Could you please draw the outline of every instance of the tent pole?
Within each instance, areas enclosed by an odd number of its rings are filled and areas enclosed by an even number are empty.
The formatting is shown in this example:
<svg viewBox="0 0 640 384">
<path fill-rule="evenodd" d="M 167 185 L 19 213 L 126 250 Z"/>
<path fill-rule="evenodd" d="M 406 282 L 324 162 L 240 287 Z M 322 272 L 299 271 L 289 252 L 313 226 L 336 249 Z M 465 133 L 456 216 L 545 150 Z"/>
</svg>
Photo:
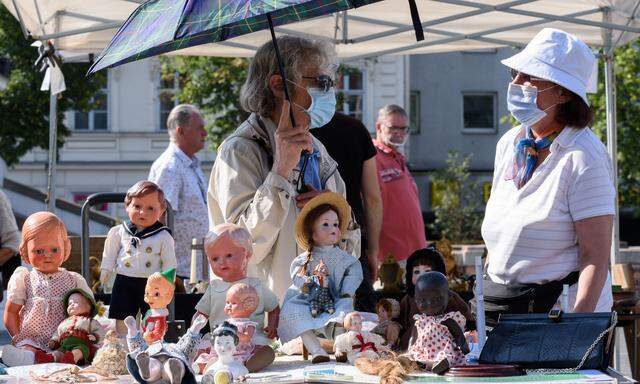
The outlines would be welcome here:
<svg viewBox="0 0 640 384">
<path fill-rule="evenodd" d="M 50 89 L 50 94 L 49 139 L 49 160 L 48 164 L 47 191 L 47 210 L 55 214 L 56 188 L 56 169 L 57 147 L 57 94 L 53 94 Z"/>
<path fill-rule="evenodd" d="M 604 45 L 603 49 L 604 57 L 605 86 L 606 98 L 606 117 L 607 139 L 607 148 L 611 158 L 613 171 L 614 183 L 614 187 L 616 191 L 615 208 L 615 212 L 611 253 L 611 264 L 612 268 L 617 262 L 617 258 L 619 251 L 619 224 L 618 187 L 617 143 L 617 126 L 616 103 L 616 88 L 614 66 L 614 48 L 612 44 L 612 30 L 607 28 L 604 32 Z M 606 23 L 610 21 L 610 10 L 606 7 L 603 12 L 603 17 Z"/>
</svg>

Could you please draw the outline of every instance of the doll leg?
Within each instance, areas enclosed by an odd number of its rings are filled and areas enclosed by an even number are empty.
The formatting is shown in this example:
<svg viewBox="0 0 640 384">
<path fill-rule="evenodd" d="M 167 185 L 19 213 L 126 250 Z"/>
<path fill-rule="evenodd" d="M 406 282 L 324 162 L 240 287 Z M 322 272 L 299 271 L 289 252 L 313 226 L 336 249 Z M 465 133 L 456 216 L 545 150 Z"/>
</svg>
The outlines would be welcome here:
<svg viewBox="0 0 640 384">
<path fill-rule="evenodd" d="M 265 345 L 263 346 L 256 346 L 256 349 L 253 355 L 246 361 L 245 365 L 250 373 L 258 372 L 271 364 L 275 359 L 275 354 L 274 350 L 269 345 Z"/>
<path fill-rule="evenodd" d="M 136 363 L 138 367 L 139 373 L 142 379 L 146 381 L 154 381 L 159 380 L 162 376 L 162 364 L 156 358 L 151 358 L 147 352 L 140 352 L 135 358 Z"/>
<path fill-rule="evenodd" d="M 307 330 L 300 335 L 304 345 L 307 349 L 313 356 L 312 361 L 313 364 L 321 363 L 330 361 L 330 357 L 322 347 L 318 339 L 311 330 Z"/>
<path fill-rule="evenodd" d="M 185 372 L 185 368 L 183 362 L 176 358 L 170 358 L 164 362 L 162 370 L 162 375 L 163 379 L 167 381 L 171 384 L 180 384 L 184 376 Z"/>
</svg>

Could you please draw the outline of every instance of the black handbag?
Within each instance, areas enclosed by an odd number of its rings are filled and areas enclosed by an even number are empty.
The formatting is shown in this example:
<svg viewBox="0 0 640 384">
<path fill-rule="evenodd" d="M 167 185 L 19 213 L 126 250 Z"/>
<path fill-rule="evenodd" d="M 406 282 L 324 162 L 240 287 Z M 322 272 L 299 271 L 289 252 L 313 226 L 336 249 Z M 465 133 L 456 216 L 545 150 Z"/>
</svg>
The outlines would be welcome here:
<svg viewBox="0 0 640 384">
<path fill-rule="evenodd" d="M 617 320 L 617 313 L 563 313 L 555 310 L 547 314 L 501 315 L 498 323 L 489 334 L 479 358 L 480 363 L 495 364 L 517 364 L 526 369 L 558 369 L 571 372 L 581 369 L 593 369 L 604 370 L 608 367 L 611 355 L 614 330 Z"/>
</svg>

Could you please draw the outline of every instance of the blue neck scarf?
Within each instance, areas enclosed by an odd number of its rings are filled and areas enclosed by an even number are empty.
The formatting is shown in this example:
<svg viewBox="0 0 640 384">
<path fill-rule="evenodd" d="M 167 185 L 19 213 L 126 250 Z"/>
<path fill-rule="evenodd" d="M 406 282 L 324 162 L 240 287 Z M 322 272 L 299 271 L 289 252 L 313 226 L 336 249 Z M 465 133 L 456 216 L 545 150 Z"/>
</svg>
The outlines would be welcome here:
<svg viewBox="0 0 640 384">
<path fill-rule="evenodd" d="M 539 152 L 549 147 L 558 135 L 558 133 L 553 133 L 543 138 L 536 140 L 534 138 L 530 127 L 526 127 L 526 133 L 524 138 L 520 139 L 515 148 L 515 167 L 517 172 L 513 180 L 518 189 L 522 188 L 531 178 L 536 165 L 537 164 Z"/>
<path fill-rule="evenodd" d="M 305 154 L 301 155 L 300 160 L 298 166 L 302 173 L 304 171 L 303 179 L 304 185 L 302 187 L 305 185 L 310 185 L 317 190 L 323 190 L 324 187 L 320 178 L 319 171 L 319 166 L 318 162 L 319 152 L 315 147 L 313 152 L 309 154 Z"/>
</svg>

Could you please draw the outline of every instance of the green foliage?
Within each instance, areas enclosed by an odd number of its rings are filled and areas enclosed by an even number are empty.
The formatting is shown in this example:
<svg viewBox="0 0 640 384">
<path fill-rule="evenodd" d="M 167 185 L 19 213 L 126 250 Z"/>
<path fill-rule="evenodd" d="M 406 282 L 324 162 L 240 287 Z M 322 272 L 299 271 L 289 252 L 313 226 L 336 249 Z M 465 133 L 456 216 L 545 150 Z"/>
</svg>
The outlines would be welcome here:
<svg viewBox="0 0 640 384">
<path fill-rule="evenodd" d="M 478 196 L 479 186 L 470 178 L 471 174 L 469 170 L 471 155 L 461 158 L 457 152 L 450 152 L 446 161 L 448 167 L 436 171 L 431 178 L 432 185 L 433 205 L 435 216 L 435 222 L 431 225 L 431 229 L 455 243 L 474 242 L 480 239 L 481 213 L 478 209 Z"/>
<path fill-rule="evenodd" d="M 214 150 L 223 141 L 226 136 L 234 130 L 248 117 L 248 113 L 241 109 L 239 101 L 240 89 L 247 76 L 248 60 L 243 58 L 198 57 L 192 56 L 179 56 L 173 57 L 161 56 L 161 71 L 163 79 L 172 79 L 177 72 L 180 85 L 178 92 L 175 96 L 180 103 L 187 103 L 197 105 L 205 117 L 208 138 L 211 142 Z"/>
<path fill-rule="evenodd" d="M 617 133 L 618 149 L 617 154 L 619 182 L 619 199 L 621 207 L 632 207 L 636 209 L 636 213 L 640 213 L 640 163 L 636 157 L 640 152 L 640 50 L 637 44 L 632 43 L 616 49 L 614 53 L 615 60 L 617 117 Z M 606 144 L 606 108 L 603 63 L 600 59 L 600 75 L 597 94 L 591 95 L 590 100 L 595 112 L 595 120 L 592 128 Z"/>
<path fill-rule="evenodd" d="M 37 49 L 30 47 L 31 42 L 25 39 L 18 23 L 5 7 L 0 7 L 0 56 L 10 63 L 10 71 L 6 88 L 0 90 L 0 155 L 9 165 L 18 161 L 21 156 L 35 147 L 48 148 L 49 124 L 49 92 L 40 91 L 43 76 L 33 65 L 38 56 Z M 69 132 L 63 121 L 63 113 L 69 109 L 85 111 L 92 108 L 92 97 L 105 82 L 106 74 L 102 73 L 90 79 L 85 77 L 89 64 L 64 64 L 63 68 L 67 89 L 58 102 L 58 146 L 62 145 Z"/>
</svg>

